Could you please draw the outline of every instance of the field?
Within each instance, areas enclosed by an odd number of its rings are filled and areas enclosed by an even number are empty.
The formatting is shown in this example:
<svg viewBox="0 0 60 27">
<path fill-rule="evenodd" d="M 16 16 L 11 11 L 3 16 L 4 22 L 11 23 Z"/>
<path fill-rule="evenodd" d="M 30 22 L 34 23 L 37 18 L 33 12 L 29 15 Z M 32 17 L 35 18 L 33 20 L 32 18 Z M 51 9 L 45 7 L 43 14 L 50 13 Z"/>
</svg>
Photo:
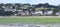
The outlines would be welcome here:
<svg viewBox="0 0 60 27">
<path fill-rule="evenodd" d="M 1 15 L 0 20 L 0 24 L 5 24 L 14 23 L 18 23 L 29 24 L 33 24 L 31 23 L 36 24 L 51 24 L 60 23 L 60 17 L 58 16 L 9 16 L 11 17 L 7 16 L 9 17 L 4 16 L 3 18 Z"/>
</svg>

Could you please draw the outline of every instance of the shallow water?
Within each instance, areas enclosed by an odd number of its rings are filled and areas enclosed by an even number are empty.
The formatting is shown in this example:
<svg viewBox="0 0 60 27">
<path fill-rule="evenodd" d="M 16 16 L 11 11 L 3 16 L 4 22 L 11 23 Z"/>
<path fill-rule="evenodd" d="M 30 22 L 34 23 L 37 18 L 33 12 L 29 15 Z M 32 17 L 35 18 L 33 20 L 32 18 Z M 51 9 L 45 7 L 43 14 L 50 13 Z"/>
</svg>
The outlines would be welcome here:
<svg viewBox="0 0 60 27">
<path fill-rule="evenodd" d="M 0 24 L 0 27 L 60 27 L 60 24 Z"/>
</svg>

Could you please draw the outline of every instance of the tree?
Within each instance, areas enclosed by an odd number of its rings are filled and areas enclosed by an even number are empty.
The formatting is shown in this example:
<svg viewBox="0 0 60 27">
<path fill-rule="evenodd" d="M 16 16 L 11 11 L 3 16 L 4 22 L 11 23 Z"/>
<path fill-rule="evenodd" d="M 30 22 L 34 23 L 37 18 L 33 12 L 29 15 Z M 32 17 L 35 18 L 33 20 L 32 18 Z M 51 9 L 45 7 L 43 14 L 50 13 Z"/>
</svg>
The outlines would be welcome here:
<svg viewBox="0 0 60 27">
<path fill-rule="evenodd" d="M 1 3 L 0 6 L 4 6 L 6 4 Z"/>
<path fill-rule="evenodd" d="M 48 5 L 50 4 L 46 3 L 43 5 L 48 8 L 50 6 Z"/>
<path fill-rule="evenodd" d="M 54 15 L 58 12 L 60 12 L 60 5 L 56 6 L 56 7 L 53 11 L 52 15 Z"/>
<path fill-rule="evenodd" d="M 22 4 L 20 3 L 15 3 L 15 6 L 20 7 L 21 7 Z"/>
<path fill-rule="evenodd" d="M 13 5 L 10 3 L 8 3 L 4 5 L 6 9 L 7 8 L 12 8 Z"/>
<path fill-rule="evenodd" d="M 58 11 L 59 13 L 60 9 L 59 8 L 55 8 L 57 9 L 54 9 L 52 15 L 55 16 Z"/>
<path fill-rule="evenodd" d="M 32 5 L 28 3 L 27 4 L 23 4 L 23 5 L 30 6 Z"/>
<path fill-rule="evenodd" d="M 12 6 L 12 4 L 11 3 L 7 3 L 7 4 L 4 5 L 6 6 Z"/>
</svg>

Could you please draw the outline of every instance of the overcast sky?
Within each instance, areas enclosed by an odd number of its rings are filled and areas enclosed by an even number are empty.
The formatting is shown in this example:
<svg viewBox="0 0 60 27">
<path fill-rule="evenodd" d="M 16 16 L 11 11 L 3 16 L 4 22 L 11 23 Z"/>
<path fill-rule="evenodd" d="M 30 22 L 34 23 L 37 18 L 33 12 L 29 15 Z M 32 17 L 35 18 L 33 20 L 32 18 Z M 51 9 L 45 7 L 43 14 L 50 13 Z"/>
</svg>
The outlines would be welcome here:
<svg viewBox="0 0 60 27">
<path fill-rule="evenodd" d="M 28 3 L 33 4 L 44 3 L 48 3 L 52 5 L 56 5 L 60 4 L 60 0 L 0 0 L 0 3 Z"/>
</svg>

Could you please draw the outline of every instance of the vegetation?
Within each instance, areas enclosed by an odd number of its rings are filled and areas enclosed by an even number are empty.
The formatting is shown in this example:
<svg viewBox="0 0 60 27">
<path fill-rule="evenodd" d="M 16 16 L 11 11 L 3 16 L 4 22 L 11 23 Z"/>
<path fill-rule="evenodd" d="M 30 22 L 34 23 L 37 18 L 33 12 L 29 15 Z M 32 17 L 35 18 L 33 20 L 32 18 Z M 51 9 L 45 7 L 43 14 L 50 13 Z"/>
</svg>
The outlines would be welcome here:
<svg viewBox="0 0 60 27">
<path fill-rule="evenodd" d="M 60 11 L 60 5 L 57 6 L 54 6 L 54 5 L 50 5 L 51 4 L 45 3 L 45 4 L 41 4 L 41 3 L 34 5 L 33 4 L 31 5 L 31 4 L 21 4 L 21 3 L 15 3 L 15 4 L 12 4 L 12 3 L 7 3 L 7 4 L 4 4 L 2 3 L 0 4 L 0 12 L 4 13 L 5 9 L 16 9 L 15 13 L 18 10 L 22 9 L 23 11 L 28 10 L 29 13 L 31 13 L 31 11 L 35 12 L 36 8 L 44 8 L 42 10 L 44 14 L 44 10 L 48 9 L 47 10 L 49 9 L 52 10 L 52 8 L 54 8 L 53 11 L 52 15 L 55 15 L 56 14 L 56 12 L 59 12 Z M 6 7 L 4 8 L 4 7 Z M 47 8 L 45 9 L 45 8 Z M 41 10 L 41 9 L 40 10 Z M 2 10 L 2 11 L 1 11 Z"/>
<path fill-rule="evenodd" d="M 38 16 L 38 17 L 32 17 L 32 16 L 28 16 L 27 18 L 26 16 L 23 17 L 23 16 L 19 17 L 16 16 L 16 17 L 2 17 L 2 18 L 0 18 L 0 24 L 8 24 L 8 23 L 23 23 L 26 24 L 27 23 L 27 24 L 32 24 L 33 23 L 33 24 L 55 24 L 55 23 L 60 23 L 60 18 L 58 18 L 56 17 L 56 18 L 53 18 L 53 17 L 49 18 L 47 17 L 47 18 L 40 17 Z M 39 17 L 39 18 L 38 18 Z"/>
</svg>

